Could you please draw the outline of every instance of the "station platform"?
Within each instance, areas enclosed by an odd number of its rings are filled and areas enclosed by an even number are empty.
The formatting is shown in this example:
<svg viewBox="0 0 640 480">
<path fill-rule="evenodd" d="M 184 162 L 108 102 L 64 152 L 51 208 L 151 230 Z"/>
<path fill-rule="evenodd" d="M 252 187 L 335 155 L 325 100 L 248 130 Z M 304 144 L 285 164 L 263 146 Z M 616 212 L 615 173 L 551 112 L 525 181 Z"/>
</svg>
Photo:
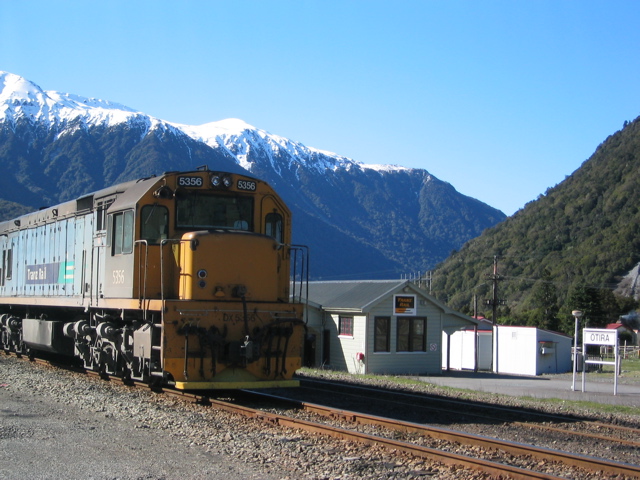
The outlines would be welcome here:
<svg viewBox="0 0 640 480">
<path fill-rule="evenodd" d="M 582 374 L 578 373 L 576 377 L 576 391 L 572 390 L 573 382 L 572 373 L 535 376 L 524 376 L 500 374 L 488 372 L 458 371 L 443 371 L 442 375 L 424 376 L 416 377 L 421 381 L 441 386 L 490 393 L 517 396 L 526 396 L 534 398 L 553 398 L 616 405 L 621 405 L 640 408 L 640 381 L 627 379 L 623 375 L 618 377 L 617 394 L 614 396 L 614 384 L 613 373 L 586 373 L 585 391 L 582 393 Z"/>
</svg>

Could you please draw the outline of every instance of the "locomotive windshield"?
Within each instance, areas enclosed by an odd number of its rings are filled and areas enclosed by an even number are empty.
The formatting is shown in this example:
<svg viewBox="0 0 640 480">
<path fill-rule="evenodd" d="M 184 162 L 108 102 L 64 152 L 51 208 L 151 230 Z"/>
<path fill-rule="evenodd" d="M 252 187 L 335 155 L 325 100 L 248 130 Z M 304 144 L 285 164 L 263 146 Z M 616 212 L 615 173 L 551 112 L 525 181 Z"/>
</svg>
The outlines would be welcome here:
<svg viewBox="0 0 640 480">
<path fill-rule="evenodd" d="M 187 193 L 181 192 L 176 198 L 176 229 L 230 229 L 253 230 L 253 198 L 244 196 L 214 195 L 192 192 Z"/>
</svg>

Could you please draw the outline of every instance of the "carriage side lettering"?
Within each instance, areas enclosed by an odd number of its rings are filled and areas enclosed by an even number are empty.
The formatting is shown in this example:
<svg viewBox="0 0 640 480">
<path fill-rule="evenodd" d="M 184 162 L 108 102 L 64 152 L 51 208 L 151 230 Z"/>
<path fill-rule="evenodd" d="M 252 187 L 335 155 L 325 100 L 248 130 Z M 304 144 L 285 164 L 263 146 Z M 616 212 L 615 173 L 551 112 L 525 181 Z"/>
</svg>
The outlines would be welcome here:
<svg viewBox="0 0 640 480">
<path fill-rule="evenodd" d="M 125 270 L 123 269 L 119 269 L 117 270 L 113 270 L 112 274 L 113 280 L 113 284 L 116 285 L 124 284 L 125 282 Z"/>
</svg>

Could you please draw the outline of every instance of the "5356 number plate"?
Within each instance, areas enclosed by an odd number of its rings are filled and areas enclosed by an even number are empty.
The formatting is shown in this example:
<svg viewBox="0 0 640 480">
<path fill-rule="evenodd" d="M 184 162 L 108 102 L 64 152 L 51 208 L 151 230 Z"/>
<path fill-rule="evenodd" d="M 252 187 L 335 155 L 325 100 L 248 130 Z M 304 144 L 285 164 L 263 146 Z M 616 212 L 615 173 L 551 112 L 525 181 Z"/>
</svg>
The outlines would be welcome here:
<svg viewBox="0 0 640 480">
<path fill-rule="evenodd" d="M 256 182 L 255 182 L 251 180 L 238 180 L 238 190 L 248 190 L 251 192 L 255 192 L 257 187 L 256 186 Z"/>
<path fill-rule="evenodd" d="M 187 187 L 203 187 L 203 178 L 196 176 L 179 176 L 178 179 L 178 186 Z"/>
<path fill-rule="evenodd" d="M 243 180 L 238 180 L 237 183 L 237 188 L 240 190 L 252 191 L 256 191 L 257 186 L 255 181 Z"/>
</svg>

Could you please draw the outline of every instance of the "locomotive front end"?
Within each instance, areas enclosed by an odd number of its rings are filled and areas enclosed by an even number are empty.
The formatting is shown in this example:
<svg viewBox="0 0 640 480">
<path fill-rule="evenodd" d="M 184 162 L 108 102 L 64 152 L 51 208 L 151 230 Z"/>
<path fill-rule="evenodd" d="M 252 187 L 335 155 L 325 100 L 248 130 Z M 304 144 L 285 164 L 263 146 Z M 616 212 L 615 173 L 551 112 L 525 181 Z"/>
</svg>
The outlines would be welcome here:
<svg viewBox="0 0 640 480">
<path fill-rule="evenodd" d="M 174 379 L 177 388 L 186 389 L 211 388 L 212 383 L 218 388 L 254 388 L 262 386 L 292 386 L 298 384 L 290 378 L 301 365 L 304 330 L 301 305 L 277 301 L 282 286 L 277 281 L 280 269 L 288 267 L 288 261 L 282 255 L 284 246 L 269 236 L 234 230 L 193 231 L 184 235 L 179 244 L 179 300 L 167 302 L 167 311 L 164 315 L 164 368 Z"/>
<path fill-rule="evenodd" d="M 270 387 L 298 385 L 291 377 L 301 365 L 305 329 L 302 306 L 289 300 L 291 223 L 289 210 L 265 183 L 244 176 L 205 172 L 192 175 L 177 175 L 174 184 L 167 183 L 167 190 L 172 190 L 175 203 L 174 234 L 160 243 L 163 256 L 176 263 L 161 272 L 164 298 L 162 350 L 163 370 L 179 389 Z"/>
</svg>

